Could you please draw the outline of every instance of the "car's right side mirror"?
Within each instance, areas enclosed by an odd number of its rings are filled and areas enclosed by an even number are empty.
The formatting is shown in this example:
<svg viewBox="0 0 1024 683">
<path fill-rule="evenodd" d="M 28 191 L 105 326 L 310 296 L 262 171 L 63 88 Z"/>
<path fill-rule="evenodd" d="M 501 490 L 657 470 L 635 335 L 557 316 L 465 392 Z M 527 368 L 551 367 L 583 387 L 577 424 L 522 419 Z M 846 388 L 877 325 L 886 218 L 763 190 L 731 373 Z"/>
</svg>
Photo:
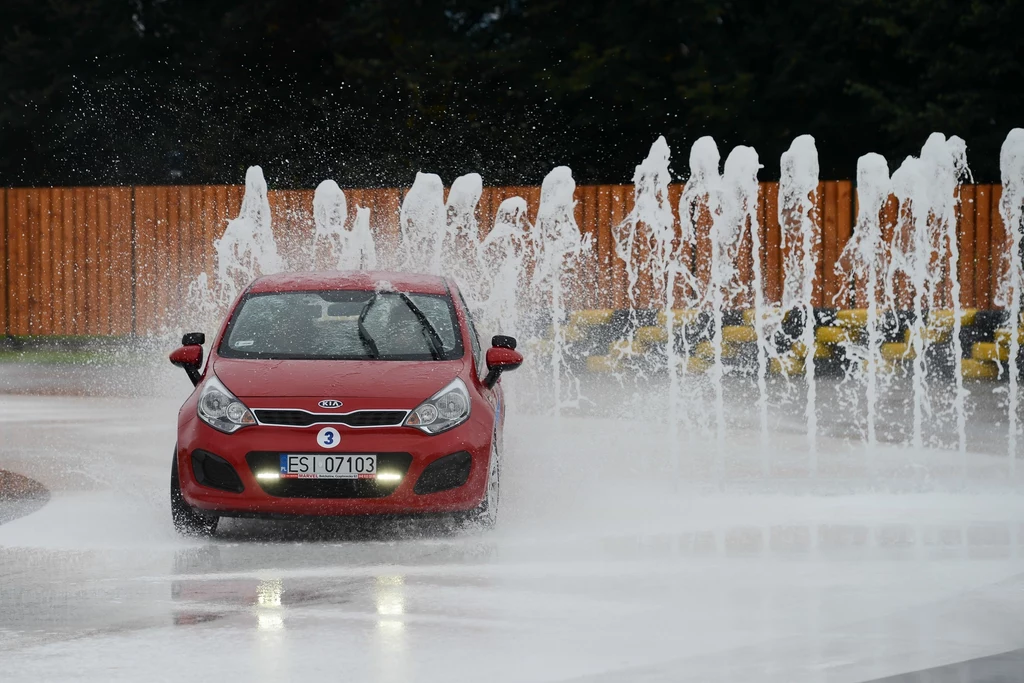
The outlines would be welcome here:
<svg viewBox="0 0 1024 683">
<path fill-rule="evenodd" d="M 524 357 L 513 348 L 495 345 L 486 352 L 486 362 L 488 373 L 482 382 L 489 388 L 493 387 L 497 382 L 503 372 L 516 369 L 523 363 Z M 509 338 L 514 345 L 515 339 Z"/>
<path fill-rule="evenodd" d="M 497 347 L 515 350 L 517 347 L 517 341 L 514 337 L 506 335 L 494 335 L 492 338 L 492 347 Z"/>
<path fill-rule="evenodd" d="M 172 364 L 184 368 L 194 386 L 198 384 L 201 378 L 200 370 L 203 358 L 203 345 L 206 337 L 203 333 L 194 332 L 185 334 L 182 339 L 182 346 L 170 354 L 169 359 Z"/>
</svg>

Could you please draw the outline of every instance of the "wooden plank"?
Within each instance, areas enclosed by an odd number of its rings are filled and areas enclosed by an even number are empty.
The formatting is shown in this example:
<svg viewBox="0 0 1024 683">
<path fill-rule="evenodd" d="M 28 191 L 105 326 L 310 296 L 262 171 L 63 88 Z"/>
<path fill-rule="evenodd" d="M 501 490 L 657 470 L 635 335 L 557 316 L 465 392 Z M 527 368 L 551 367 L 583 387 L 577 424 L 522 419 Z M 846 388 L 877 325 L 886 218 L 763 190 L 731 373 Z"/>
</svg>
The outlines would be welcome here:
<svg viewBox="0 0 1024 683">
<path fill-rule="evenodd" d="M 957 228 L 959 255 L 960 304 L 965 307 L 974 307 L 976 303 L 976 287 L 974 275 L 975 269 L 975 185 L 961 185 L 958 189 L 958 201 L 956 206 Z"/>
<path fill-rule="evenodd" d="M 475 211 L 478 236 L 481 241 L 489 234 L 493 227 L 494 211 L 496 207 L 493 203 L 495 194 L 493 187 L 484 187 Z"/>
<path fill-rule="evenodd" d="M 165 188 L 166 196 L 164 207 L 167 225 L 166 232 L 168 242 L 167 253 L 170 266 L 163 281 L 162 302 L 162 309 L 160 313 L 161 328 L 165 325 L 168 320 L 176 319 L 179 299 L 180 286 L 183 274 L 183 259 L 185 255 L 185 249 L 182 243 L 182 223 L 180 213 L 182 187 L 170 186 Z"/>
<path fill-rule="evenodd" d="M 10 281 L 13 285 L 10 316 L 11 324 L 11 334 L 16 335 L 26 335 L 30 333 L 29 320 L 29 270 L 30 266 L 28 236 L 28 191 L 23 189 L 11 190 L 12 196 L 9 206 L 11 223 L 9 233 L 11 244 L 10 258 L 13 266 Z"/>
<path fill-rule="evenodd" d="M 991 252 L 991 200 L 992 188 L 989 184 L 976 185 L 975 196 L 975 292 L 977 308 L 988 309 L 992 307 L 991 286 L 991 270 L 990 266 Z"/>
<path fill-rule="evenodd" d="M 765 276 L 766 258 L 766 240 L 767 236 L 765 210 L 765 184 L 760 182 L 756 199 L 756 207 L 757 233 L 759 248 L 756 253 L 757 258 L 756 263 L 752 263 L 751 296 L 751 307 L 755 302 L 756 288 L 753 279 L 753 269 L 755 264 L 760 273 L 761 293 L 762 301 L 766 300 Z M 754 256 L 753 249 L 750 255 Z"/>
<path fill-rule="evenodd" d="M 156 248 L 157 238 L 156 187 L 136 187 L 135 192 L 135 248 L 136 268 L 135 287 L 136 309 L 136 334 L 147 335 L 153 333 L 157 296 L 157 272 L 160 265 Z"/>
<path fill-rule="evenodd" d="M 53 190 L 45 188 L 38 190 L 41 234 L 39 255 L 40 261 L 39 273 L 40 277 L 38 294 L 39 302 L 39 334 L 51 335 L 56 333 L 57 322 L 54 313 L 55 286 L 54 279 L 54 255 L 53 234 L 54 230 L 52 206 Z"/>
<path fill-rule="evenodd" d="M 132 330 L 132 272 L 131 187 L 126 187 L 109 188 L 108 204 L 109 208 L 110 278 L 110 333 L 118 336 L 129 335 Z"/>
<path fill-rule="evenodd" d="M 610 186 L 596 186 L 595 191 L 595 200 L 596 204 L 595 213 L 599 278 L 599 286 L 600 294 L 596 305 L 602 308 L 611 308 L 615 307 L 614 279 L 612 274 L 613 268 L 613 260 L 617 259 L 615 252 L 613 237 L 611 230 L 612 220 L 612 194 Z"/>
<path fill-rule="evenodd" d="M 47 304 L 50 293 L 44 286 L 44 281 L 48 280 L 49 261 L 49 249 L 47 229 L 48 213 L 46 190 L 32 188 L 29 192 L 28 205 L 30 218 L 28 227 L 30 235 L 29 253 L 30 273 L 30 332 L 34 335 L 47 335 L 51 333 L 52 326 L 51 311 Z"/>
<path fill-rule="evenodd" d="M 765 227 L 765 282 L 766 302 L 777 305 L 781 304 L 782 295 L 783 257 L 782 240 L 778 201 L 779 184 L 775 182 L 768 182 L 763 184 Z"/>
<path fill-rule="evenodd" d="M 673 183 L 669 185 L 668 196 L 673 218 L 673 237 L 672 252 L 675 258 L 682 268 L 688 270 L 692 268 L 692 260 L 689 252 L 683 249 L 680 242 L 681 229 L 678 211 L 679 203 L 684 187 L 683 183 Z M 683 277 L 677 274 L 675 285 L 670 304 L 671 308 L 686 308 L 686 300 L 689 295 L 683 281 Z"/>
<path fill-rule="evenodd" d="M 992 185 L 990 197 L 990 223 L 991 227 L 990 240 L 990 266 L 991 270 L 990 275 L 991 281 L 989 287 L 993 303 L 1000 290 L 1000 283 L 1004 281 L 1009 277 L 1010 261 L 1010 254 L 1012 250 L 1012 243 L 1009 241 L 1004 221 L 998 206 L 1002 195 L 1002 185 Z"/>
<path fill-rule="evenodd" d="M 79 284 L 76 277 L 75 260 L 75 242 L 77 238 L 75 216 L 75 194 L 71 188 L 65 188 L 62 192 L 61 200 L 62 208 L 62 253 L 61 257 L 63 290 L 63 299 L 62 334 L 69 335 L 73 333 L 77 316 L 76 293 Z"/>
<path fill-rule="evenodd" d="M 396 252 L 400 237 L 400 229 L 399 218 L 401 202 L 404 195 L 401 188 L 381 189 L 375 202 L 375 215 L 371 213 L 371 226 L 375 226 L 374 234 L 378 236 L 385 235 L 383 244 L 386 248 L 378 255 L 378 263 L 386 263 L 389 251 Z"/>
<path fill-rule="evenodd" d="M 899 214 L 899 203 L 897 199 L 894 195 L 890 195 L 884 204 L 880 212 L 880 228 L 882 245 L 884 249 L 891 249 L 895 233 L 895 229 Z M 889 306 L 889 302 L 885 301 L 880 298 L 878 302 L 880 309 Z"/>
<path fill-rule="evenodd" d="M 97 189 L 92 187 L 85 189 L 87 220 L 87 244 L 85 276 L 88 287 L 88 295 L 85 308 L 86 314 L 85 334 L 93 335 L 100 334 L 99 305 L 100 295 L 99 258 L 99 219 Z"/>
<path fill-rule="evenodd" d="M 153 279 L 153 307 L 150 313 L 150 332 L 157 332 L 167 310 L 168 298 L 167 291 L 168 287 L 169 273 L 177 267 L 176 258 L 176 245 L 172 245 L 168 231 L 167 190 L 166 186 L 156 186 L 154 190 L 153 216 L 154 236 L 151 258 L 153 262 L 161 264 Z"/>
<path fill-rule="evenodd" d="M 581 284 L 585 292 L 582 303 L 586 308 L 598 308 L 600 304 L 600 273 L 602 268 L 600 260 L 599 237 L 599 222 L 597 212 L 597 203 L 598 185 L 587 185 L 577 189 L 579 217 L 581 233 L 589 237 L 591 246 L 589 256 L 583 266 L 581 277 Z"/>
<path fill-rule="evenodd" d="M 825 265 L 824 242 L 825 182 L 820 181 L 814 193 L 811 225 L 813 226 L 812 243 L 816 266 L 816 271 L 813 283 L 813 289 L 812 300 L 815 307 L 825 306 Z"/>
<path fill-rule="evenodd" d="M 71 334 L 85 334 L 86 326 L 86 301 L 88 297 L 88 284 L 85 273 L 87 233 L 88 223 L 84 188 L 74 188 L 71 214 L 73 218 L 74 245 L 72 261 L 72 277 L 75 283 L 74 292 L 74 314 L 72 319 Z"/>
<path fill-rule="evenodd" d="M 697 202 L 696 206 L 692 209 L 691 216 L 683 219 L 693 221 L 695 251 L 694 258 L 694 278 L 698 285 L 698 291 L 696 295 L 699 299 L 708 297 L 712 265 L 712 247 L 710 237 L 710 232 L 713 221 L 706 200 Z"/>
<path fill-rule="evenodd" d="M 735 310 L 741 310 L 753 306 L 753 237 L 751 233 L 753 225 L 749 215 L 744 215 L 743 225 L 738 226 L 739 241 L 736 253 L 736 275 L 738 280 L 735 284 L 736 295 L 726 304 Z M 756 217 L 759 210 L 755 204 L 751 212 Z"/>
<path fill-rule="evenodd" d="M 229 200 L 229 186 L 218 186 L 215 193 L 216 199 L 216 211 L 214 218 L 213 234 L 215 235 L 214 241 L 221 239 L 227 227 L 228 221 L 232 218 Z M 216 256 L 212 241 L 211 248 L 214 251 L 211 255 L 211 273 L 215 266 Z"/>
<path fill-rule="evenodd" d="M 98 295 L 97 308 L 97 334 L 111 335 L 111 308 L 113 293 L 112 252 L 110 218 L 110 188 L 98 188 L 97 193 L 97 227 L 98 247 L 96 256 L 97 262 Z"/>
<path fill-rule="evenodd" d="M 203 271 L 212 274 L 214 266 L 214 254 L 213 243 L 215 239 L 219 238 L 221 233 L 217 229 L 220 223 L 217 208 L 217 198 L 216 189 L 211 186 L 203 186 L 201 193 L 202 208 L 201 213 L 201 233 L 198 237 L 200 243 L 199 258 L 197 265 L 197 271 Z"/>
<path fill-rule="evenodd" d="M 232 185 L 227 187 L 227 213 L 229 220 L 239 216 L 241 211 L 241 206 L 245 190 L 245 185 Z"/>
<path fill-rule="evenodd" d="M 613 292 L 613 308 L 622 309 L 628 307 L 628 290 L 629 286 L 625 262 L 616 255 L 613 247 L 612 255 L 610 260 L 611 266 L 611 285 Z M 614 240 L 614 230 L 624 219 L 628 211 L 626 199 L 628 194 L 627 186 L 619 185 L 613 185 L 609 187 L 611 199 L 610 204 L 609 231 Z"/>
<path fill-rule="evenodd" d="M 836 261 L 840 257 L 852 236 L 854 214 L 852 181 L 838 181 L 836 185 L 837 235 L 837 246 Z M 842 307 L 855 306 L 850 282 L 839 279 L 837 283 L 837 287 L 840 294 Z"/>
<path fill-rule="evenodd" d="M 9 280 L 8 243 L 8 233 L 9 229 L 7 208 L 8 190 L 0 187 L 0 334 L 6 335 L 10 333 L 8 314 L 8 302 L 10 294 Z"/>
<path fill-rule="evenodd" d="M 192 214 L 191 186 L 178 186 L 173 188 L 174 192 L 170 195 L 169 200 L 177 209 L 170 212 L 174 224 L 171 229 L 177 233 L 178 245 L 178 260 L 179 268 L 177 272 L 172 274 L 171 298 L 174 319 L 179 318 L 178 313 L 182 308 L 181 304 L 184 300 L 187 290 L 188 284 L 194 276 L 193 265 L 193 241 L 191 232 L 193 219 Z"/>
<path fill-rule="evenodd" d="M 52 188 L 48 190 L 49 198 L 49 228 L 50 242 L 49 249 L 50 253 L 49 258 L 50 267 L 49 272 L 50 280 L 51 334 L 62 335 L 66 334 L 65 330 L 64 307 L 63 246 L 64 235 L 63 224 L 63 188 Z"/>
<path fill-rule="evenodd" d="M 39 191 L 33 188 L 26 188 L 26 206 L 27 210 L 25 228 L 28 257 L 28 290 L 27 294 L 28 308 L 28 333 L 32 335 L 41 335 L 40 314 L 39 287 L 41 266 L 40 249 L 41 225 L 39 207 Z"/>
<path fill-rule="evenodd" d="M 819 191 L 823 196 L 822 243 L 823 298 L 820 305 L 828 307 L 833 307 L 839 292 L 839 281 L 835 267 L 838 260 L 838 188 L 836 181 L 827 181 L 819 184 Z"/>
</svg>

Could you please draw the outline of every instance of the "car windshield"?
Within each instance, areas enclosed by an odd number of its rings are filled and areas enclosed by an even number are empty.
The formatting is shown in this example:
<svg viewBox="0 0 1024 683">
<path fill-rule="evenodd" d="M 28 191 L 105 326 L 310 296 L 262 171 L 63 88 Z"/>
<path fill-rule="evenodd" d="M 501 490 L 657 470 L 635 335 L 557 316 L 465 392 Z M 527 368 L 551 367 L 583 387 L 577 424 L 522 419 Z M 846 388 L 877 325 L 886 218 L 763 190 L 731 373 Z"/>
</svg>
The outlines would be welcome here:
<svg viewBox="0 0 1024 683">
<path fill-rule="evenodd" d="M 452 360 L 464 354 L 451 297 L 416 293 L 338 290 L 333 291 L 268 293 L 252 295 L 243 300 L 230 322 L 219 352 L 223 357 L 246 358 L 352 360 Z"/>
</svg>

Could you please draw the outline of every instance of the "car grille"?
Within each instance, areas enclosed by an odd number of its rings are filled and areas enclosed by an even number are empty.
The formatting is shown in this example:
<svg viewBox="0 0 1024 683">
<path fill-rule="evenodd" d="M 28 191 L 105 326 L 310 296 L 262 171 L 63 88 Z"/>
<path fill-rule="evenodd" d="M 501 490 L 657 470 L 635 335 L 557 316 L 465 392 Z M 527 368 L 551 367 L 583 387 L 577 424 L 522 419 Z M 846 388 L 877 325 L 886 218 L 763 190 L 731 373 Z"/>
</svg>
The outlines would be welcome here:
<svg viewBox="0 0 1024 683">
<path fill-rule="evenodd" d="M 406 415 L 406 411 L 394 410 L 371 410 L 357 411 L 346 414 L 320 414 L 310 413 L 300 410 L 285 410 L 255 409 L 255 415 L 260 424 L 299 427 L 317 424 L 341 424 L 353 427 L 396 426 L 401 424 Z"/>
<path fill-rule="evenodd" d="M 378 486 L 376 479 L 285 479 L 269 480 L 257 479 L 258 484 L 264 492 L 272 496 L 284 498 L 379 498 L 386 497 L 396 489 L 396 485 Z M 400 472 L 404 477 L 412 462 L 412 455 L 408 453 L 378 453 L 378 471 Z M 247 464 L 254 474 L 261 471 L 277 471 L 280 466 L 280 452 L 251 452 L 246 455 Z"/>
</svg>

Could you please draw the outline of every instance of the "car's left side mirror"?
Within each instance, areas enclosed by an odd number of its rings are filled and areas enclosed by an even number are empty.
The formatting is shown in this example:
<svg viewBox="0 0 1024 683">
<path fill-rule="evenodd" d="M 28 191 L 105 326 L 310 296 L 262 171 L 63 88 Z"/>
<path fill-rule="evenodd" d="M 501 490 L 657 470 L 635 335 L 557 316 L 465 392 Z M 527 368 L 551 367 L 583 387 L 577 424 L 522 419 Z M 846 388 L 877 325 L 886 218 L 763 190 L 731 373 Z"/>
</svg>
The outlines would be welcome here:
<svg viewBox="0 0 1024 683">
<path fill-rule="evenodd" d="M 493 387 L 497 382 L 503 372 L 513 370 L 517 368 L 522 364 L 524 359 L 522 354 L 512 348 L 504 346 L 495 346 L 487 350 L 486 357 L 486 364 L 488 369 L 488 373 L 482 382 L 489 388 Z"/>
<path fill-rule="evenodd" d="M 186 333 L 182 339 L 182 346 L 171 353 L 169 357 L 171 363 L 184 369 L 194 386 L 198 384 L 201 378 L 200 370 L 203 359 L 203 350 L 202 345 L 205 341 L 205 335 L 201 333 Z"/>
</svg>

